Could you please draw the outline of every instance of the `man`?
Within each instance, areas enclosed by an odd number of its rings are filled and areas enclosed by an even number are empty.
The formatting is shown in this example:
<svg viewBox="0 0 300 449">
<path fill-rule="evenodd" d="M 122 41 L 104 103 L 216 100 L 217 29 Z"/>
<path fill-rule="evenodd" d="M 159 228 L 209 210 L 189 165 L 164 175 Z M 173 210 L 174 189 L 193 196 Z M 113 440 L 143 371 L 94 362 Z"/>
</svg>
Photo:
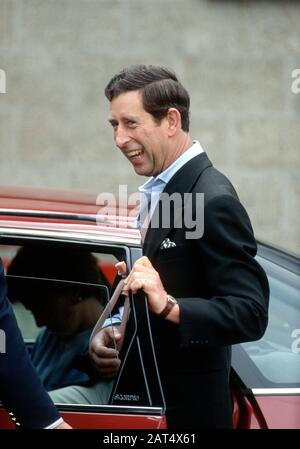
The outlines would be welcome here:
<svg viewBox="0 0 300 449">
<path fill-rule="evenodd" d="M 79 356 L 88 352 L 90 334 L 107 301 L 105 288 L 100 287 L 105 284 L 104 277 L 99 269 L 97 260 L 91 253 L 84 250 L 65 247 L 47 247 L 23 246 L 10 262 L 7 272 L 8 299 L 12 302 L 21 302 L 33 315 L 37 326 L 42 328 L 37 336 L 30 353 L 32 361 L 45 387 L 48 391 L 76 384 L 84 384 L 89 381 L 89 376 L 78 368 L 76 361 Z M 49 277 L 56 280 L 67 280 L 68 282 L 48 281 Z M 78 278 L 83 283 L 78 286 Z"/>
<path fill-rule="evenodd" d="M 146 198 L 151 198 L 150 221 L 143 244 L 144 256 L 136 262 L 125 280 L 124 294 L 142 289 L 147 296 L 159 369 L 167 406 L 167 419 L 169 428 L 232 428 L 232 410 L 229 383 L 232 344 L 261 338 L 266 328 L 269 291 L 266 275 L 254 258 L 256 251 L 256 244 L 249 218 L 229 180 L 214 168 L 199 142 L 192 140 L 189 134 L 189 95 L 172 71 L 160 67 L 139 65 L 126 68 L 112 78 L 104 91 L 110 102 L 110 122 L 113 128 L 115 143 L 132 165 L 137 174 L 151 177 L 140 189 Z M 115 375 L 118 365 L 114 351 L 106 342 L 107 337 L 100 333 L 92 341 L 92 358 L 106 377 Z M 180 207 L 176 203 L 172 210 L 169 224 L 164 215 L 166 198 L 177 192 L 183 200 Z M 204 233 L 198 233 L 201 226 L 199 212 L 201 194 L 204 195 L 203 215 L 204 221 Z M 126 265 L 120 262 L 117 266 L 120 273 L 126 274 Z M 195 222 L 194 229 L 186 225 Z M 185 205 L 184 197 L 190 199 Z"/>
<path fill-rule="evenodd" d="M 5 333 L 5 352 L 0 353 L 0 399 L 8 411 L 11 418 L 17 427 L 22 428 L 47 428 L 66 429 L 71 427 L 60 418 L 56 408 L 44 388 L 33 366 L 19 330 L 9 301 L 6 296 L 6 287 L 2 262 L 0 259 L 0 329 Z"/>
</svg>

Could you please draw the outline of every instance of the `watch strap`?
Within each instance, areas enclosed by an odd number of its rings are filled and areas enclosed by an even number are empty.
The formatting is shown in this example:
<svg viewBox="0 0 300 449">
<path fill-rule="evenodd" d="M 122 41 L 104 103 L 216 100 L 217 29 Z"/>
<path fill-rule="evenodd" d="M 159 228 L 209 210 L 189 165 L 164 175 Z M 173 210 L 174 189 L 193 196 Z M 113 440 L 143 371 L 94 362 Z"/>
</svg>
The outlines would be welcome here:
<svg viewBox="0 0 300 449">
<path fill-rule="evenodd" d="M 168 294 L 167 295 L 167 302 L 164 308 L 160 313 L 158 316 L 164 319 L 165 318 L 166 318 L 171 311 L 175 305 L 176 303 L 177 305 L 177 300 L 172 296 Z"/>
</svg>

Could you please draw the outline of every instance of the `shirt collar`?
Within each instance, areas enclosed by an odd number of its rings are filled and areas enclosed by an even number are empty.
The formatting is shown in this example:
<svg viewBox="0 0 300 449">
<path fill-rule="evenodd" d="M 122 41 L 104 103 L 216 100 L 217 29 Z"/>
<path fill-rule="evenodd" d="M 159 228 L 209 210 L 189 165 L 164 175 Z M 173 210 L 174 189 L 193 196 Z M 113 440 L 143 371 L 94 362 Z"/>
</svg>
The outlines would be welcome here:
<svg viewBox="0 0 300 449">
<path fill-rule="evenodd" d="M 139 191 L 143 193 L 149 194 L 153 191 L 158 191 L 162 192 L 165 186 L 179 169 L 184 165 L 190 160 L 204 151 L 199 142 L 195 140 L 190 148 L 188 149 L 166 169 L 161 173 L 155 177 L 152 177 L 139 187 Z"/>
</svg>

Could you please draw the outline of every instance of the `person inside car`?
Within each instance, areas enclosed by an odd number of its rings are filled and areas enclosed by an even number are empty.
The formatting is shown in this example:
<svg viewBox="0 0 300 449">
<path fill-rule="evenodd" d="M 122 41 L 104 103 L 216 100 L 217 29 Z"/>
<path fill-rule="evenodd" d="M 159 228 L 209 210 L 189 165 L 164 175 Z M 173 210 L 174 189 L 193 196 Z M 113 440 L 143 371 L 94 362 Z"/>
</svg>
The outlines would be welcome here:
<svg viewBox="0 0 300 449">
<path fill-rule="evenodd" d="M 0 399 L 6 409 L 10 418 L 17 428 L 32 429 L 71 429 L 70 425 L 66 423 L 60 415 L 43 386 L 39 377 L 31 361 L 19 329 L 10 303 L 7 297 L 7 291 L 2 260 L 0 258 L 0 328 L 5 337 L 5 349 L 1 348 L 0 357 Z"/>
<path fill-rule="evenodd" d="M 78 361 L 81 354 L 87 353 L 90 334 L 105 304 L 106 289 L 102 287 L 106 282 L 98 266 L 96 258 L 91 254 L 83 250 L 76 250 L 66 247 L 50 247 L 38 248 L 29 246 L 21 248 L 9 266 L 7 274 L 8 296 L 12 302 L 19 301 L 32 312 L 38 327 L 42 327 L 32 348 L 31 357 L 45 387 L 48 391 L 74 384 L 86 384 L 89 380 L 89 376 L 79 369 Z"/>
</svg>

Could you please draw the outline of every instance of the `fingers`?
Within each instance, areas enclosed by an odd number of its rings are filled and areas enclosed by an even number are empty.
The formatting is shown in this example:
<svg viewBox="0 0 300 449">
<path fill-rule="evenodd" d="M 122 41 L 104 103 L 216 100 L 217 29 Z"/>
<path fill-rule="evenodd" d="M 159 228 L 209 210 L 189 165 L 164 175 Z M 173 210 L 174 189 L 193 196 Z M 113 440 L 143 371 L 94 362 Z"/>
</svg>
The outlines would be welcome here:
<svg viewBox="0 0 300 449">
<path fill-rule="evenodd" d="M 136 263 L 138 263 L 146 267 L 149 266 L 147 267 L 152 267 L 152 265 L 148 257 L 144 256 L 143 256 L 139 259 L 138 259 Z"/>
<path fill-rule="evenodd" d="M 131 277 L 133 272 L 149 273 L 150 275 L 153 270 L 153 267 L 151 263 L 147 257 L 145 256 L 144 256 L 139 259 L 138 259 L 134 265 L 132 270 L 128 276 L 127 275 L 127 267 L 125 262 L 123 261 L 119 262 L 115 264 L 115 267 L 119 275 L 125 280 L 124 283 L 130 283 Z M 137 287 L 137 289 L 142 287 Z M 125 291 L 127 291 L 126 288 Z"/>
<path fill-rule="evenodd" d="M 111 347 L 105 347 L 105 346 L 94 343 L 94 345 L 92 342 L 91 347 L 91 352 L 97 356 L 100 360 L 100 358 L 105 359 L 115 358 L 119 355 L 117 350 L 115 348 Z"/>
<path fill-rule="evenodd" d="M 122 293 L 127 295 L 129 290 L 131 290 L 134 295 L 137 291 L 137 290 L 141 289 L 146 293 L 150 292 L 153 288 L 155 285 L 155 276 L 152 274 L 148 274 L 136 272 L 137 273 L 133 273 L 124 286 Z"/>
<path fill-rule="evenodd" d="M 98 353 L 92 352 L 91 354 L 94 361 L 97 364 L 98 368 L 104 368 L 115 367 L 119 365 L 119 360 L 116 356 L 116 353 L 112 358 L 111 355 L 107 356 L 103 356 L 103 355 Z"/>
<path fill-rule="evenodd" d="M 93 351 L 91 353 L 91 358 L 94 365 L 101 376 L 106 378 L 115 376 L 117 373 L 121 362 L 119 358 L 116 356 L 117 352 L 115 350 L 114 356 L 112 353 L 108 355 L 104 352 L 99 354 Z"/>
<path fill-rule="evenodd" d="M 143 256 L 137 260 L 134 265 L 133 268 L 136 266 L 140 266 L 144 267 L 153 268 L 153 267 L 148 257 L 144 256 Z"/>
<path fill-rule="evenodd" d="M 155 271 L 151 263 L 147 257 L 143 256 L 135 262 L 133 266 L 131 271 L 125 280 L 125 284 L 129 281 L 134 273 L 138 273 L 150 274 L 154 272 L 156 272 Z"/>
<path fill-rule="evenodd" d="M 126 277 L 127 267 L 125 262 L 123 261 L 121 262 L 117 262 L 119 263 L 115 264 L 115 267 L 118 273 L 118 275 L 123 276 L 121 277 Z"/>
<path fill-rule="evenodd" d="M 91 357 L 94 365 L 99 373 L 102 377 L 107 378 L 114 377 L 117 373 L 121 363 L 120 359 L 116 358 L 104 359 L 100 357 L 98 357 L 95 353 L 91 353 Z"/>
<path fill-rule="evenodd" d="M 91 350 L 100 355 L 101 354 L 109 356 L 115 353 L 115 340 L 119 341 L 121 337 L 121 334 L 117 327 L 111 326 L 103 329 L 94 336 L 91 343 Z"/>
<path fill-rule="evenodd" d="M 122 293 L 127 295 L 130 289 L 134 294 L 140 289 L 144 290 L 145 293 L 149 292 L 149 288 L 153 285 L 157 277 L 157 273 L 149 260 L 145 255 L 135 262 L 131 271 L 126 279 L 124 279 L 124 287 Z"/>
<path fill-rule="evenodd" d="M 120 365 L 119 352 L 115 348 L 115 343 L 121 339 L 121 334 L 116 327 L 110 327 L 101 330 L 98 334 L 96 334 L 92 340 L 91 345 L 91 350 L 90 352 L 91 358 L 97 370 L 102 377 L 107 378 L 113 377 L 116 375 Z"/>
<path fill-rule="evenodd" d="M 166 297 L 166 291 L 158 273 L 152 265 L 148 258 L 144 256 L 136 261 L 131 271 L 124 281 L 122 292 L 123 295 L 127 296 L 130 290 L 134 294 L 136 294 L 138 290 L 143 290 L 147 298 L 149 310 L 154 313 L 159 313 L 165 305 Z"/>
</svg>

